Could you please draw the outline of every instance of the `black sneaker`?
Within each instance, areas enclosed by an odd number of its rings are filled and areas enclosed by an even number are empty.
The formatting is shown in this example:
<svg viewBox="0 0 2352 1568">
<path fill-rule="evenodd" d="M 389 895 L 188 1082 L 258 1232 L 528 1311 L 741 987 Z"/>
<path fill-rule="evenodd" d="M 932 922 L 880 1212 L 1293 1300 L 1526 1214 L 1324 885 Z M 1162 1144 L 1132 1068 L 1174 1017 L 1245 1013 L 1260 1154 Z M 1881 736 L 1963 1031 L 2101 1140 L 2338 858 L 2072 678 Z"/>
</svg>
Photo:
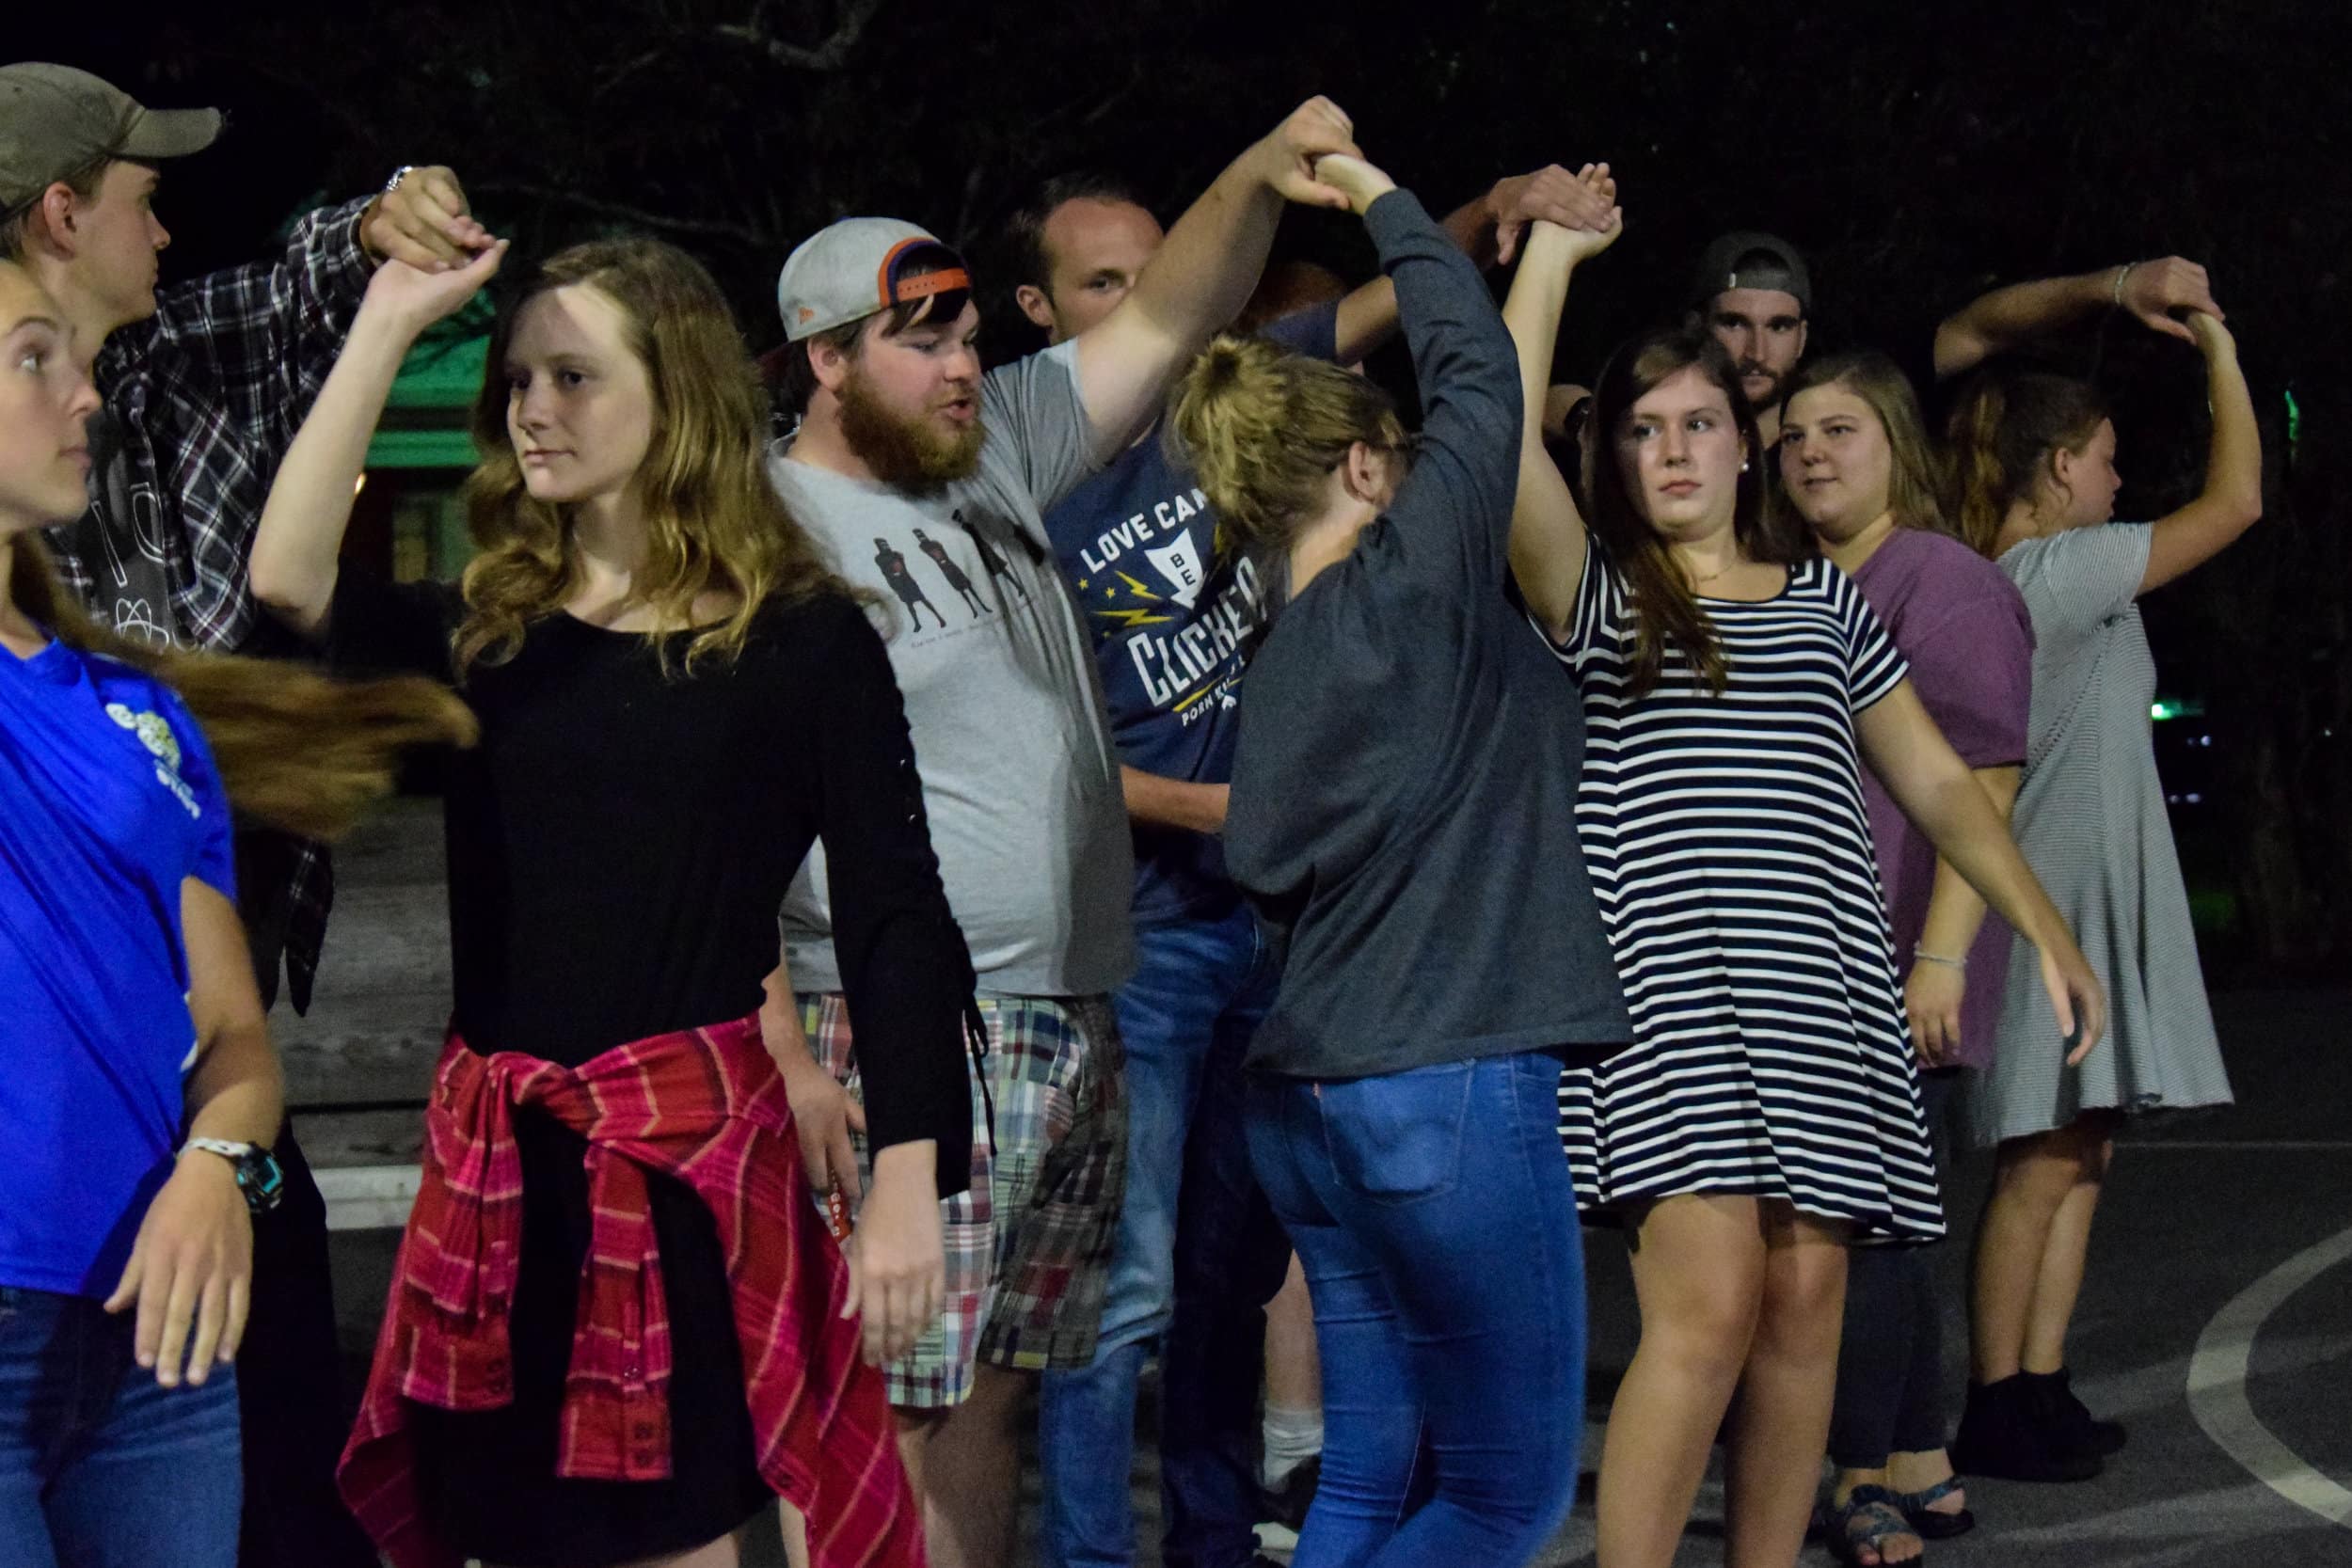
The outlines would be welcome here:
<svg viewBox="0 0 2352 1568">
<path fill-rule="evenodd" d="M 2037 1482 L 2073 1482 L 2095 1478 L 2105 1469 L 2102 1456 L 2071 1441 L 2052 1424 L 2047 1397 L 2033 1380 L 2022 1373 L 1987 1385 L 1972 1384 L 1950 1453 L 1955 1469 L 1966 1475 Z"/>
<path fill-rule="evenodd" d="M 1301 1529 L 1319 1483 L 1320 1455 L 1308 1459 L 1288 1473 L 1277 1488 L 1261 1488 L 1260 1520 L 1279 1524 L 1295 1533 Z"/>
<path fill-rule="evenodd" d="M 2071 1373 L 2064 1368 L 2052 1374 L 2025 1374 L 2038 1386 L 2053 1420 L 2067 1446 L 2094 1453 L 2103 1459 L 2122 1451 L 2128 1441 L 2125 1427 L 2119 1421 L 2095 1418 L 2071 1388 Z"/>
</svg>

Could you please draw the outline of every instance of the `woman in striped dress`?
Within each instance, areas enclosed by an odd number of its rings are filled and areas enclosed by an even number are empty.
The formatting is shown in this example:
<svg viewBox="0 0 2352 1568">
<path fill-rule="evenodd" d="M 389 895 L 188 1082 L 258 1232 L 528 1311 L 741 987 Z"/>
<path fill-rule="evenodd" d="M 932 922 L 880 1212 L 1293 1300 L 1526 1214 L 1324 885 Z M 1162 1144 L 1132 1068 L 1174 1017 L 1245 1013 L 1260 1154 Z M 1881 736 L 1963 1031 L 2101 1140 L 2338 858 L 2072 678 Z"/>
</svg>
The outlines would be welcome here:
<svg viewBox="0 0 2352 1568">
<path fill-rule="evenodd" d="M 2115 429 L 2096 393 L 2080 383 L 2038 373 L 1978 383 L 1951 415 L 1963 533 L 2022 590 L 2037 635 L 2028 748 L 2015 816 L 2020 840 L 2091 950 L 2115 999 L 2115 1039 L 2083 1074 L 2060 1074 L 2018 1043 L 2046 1032 L 2049 1018 L 2039 996 L 2010 973 L 1993 1071 L 1970 1088 L 1973 1138 L 2000 1148 L 1995 1183 L 1979 1227 L 1973 1291 L 1971 1388 L 1954 1450 L 1965 1472 L 2036 1481 L 2083 1480 L 2123 1442 L 2120 1425 L 2094 1420 L 2070 1388 L 2064 1347 L 2116 1125 L 2124 1113 L 2229 1103 L 2231 1094 L 2207 1002 L 2148 726 L 2156 676 L 2136 599 L 2208 561 L 2250 528 L 2262 510 L 2259 429 L 2232 337 L 2212 313 L 2189 311 L 2185 327 L 2204 355 L 2213 426 L 2205 485 L 2190 503 L 2148 526 L 2113 525 Z"/>
<path fill-rule="evenodd" d="M 1715 1433 L 1738 1387 L 1727 1449 L 1727 1559 L 1749 1566 L 1792 1562 L 1802 1544 L 1825 1447 L 1850 1240 L 1931 1241 L 1944 1228 L 1859 783 L 1862 756 L 1941 851 L 2035 945 L 2053 1008 L 2087 1049 L 2103 1024 L 2099 987 L 1968 768 L 1943 739 L 1905 677 L 1905 665 L 1851 582 L 1766 520 L 1762 456 L 1731 362 L 1704 332 L 1674 331 L 1640 338 L 1615 355 L 1597 388 L 1585 489 L 1593 503 L 1593 538 L 1528 420 L 1511 560 L 1528 608 L 1581 690 L 1590 729 L 1579 831 L 1634 1020 L 1634 1045 L 1602 1065 L 1564 1075 L 1561 1121 L 1581 1205 L 1621 1211 L 1630 1227 L 1643 1337 L 1613 1411 L 1599 1483 L 1599 1568 L 1661 1568 L 1671 1560 Z M 1539 408 L 1570 268 L 1610 238 L 1536 226 L 1506 309 L 1531 404 Z"/>
</svg>

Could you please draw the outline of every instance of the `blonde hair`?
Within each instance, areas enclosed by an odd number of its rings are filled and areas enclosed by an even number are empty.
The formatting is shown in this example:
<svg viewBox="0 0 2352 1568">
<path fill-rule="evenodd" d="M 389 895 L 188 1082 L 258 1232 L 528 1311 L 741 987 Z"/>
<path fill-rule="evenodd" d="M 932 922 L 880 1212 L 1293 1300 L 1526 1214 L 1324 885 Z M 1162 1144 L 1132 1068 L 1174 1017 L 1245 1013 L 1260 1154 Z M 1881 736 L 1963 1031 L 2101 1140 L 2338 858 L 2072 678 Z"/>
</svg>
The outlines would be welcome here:
<svg viewBox="0 0 2352 1568">
<path fill-rule="evenodd" d="M 332 839 L 348 831 L 367 804 L 392 788 L 399 754 L 407 748 L 436 744 L 471 745 L 478 732 L 473 715 L 448 689 L 420 676 L 343 682 L 292 664 L 221 655 L 156 650 L 120 637 L 92 621 L 61 587 L 44 546 L 27 532 L 0 545 L 14 557 L 8 580 L 13 606 L 67 646 L 109 657 L 156 676 L 182 697 L 206 736 L 224 787 L 238 813 L 262 823 L 309 838 Z"/>
<path fill-rule="evenodd" d="M 771 483 L 763 465 L 771 407 L 723 293 L 702 265 L 675 246 L 649 238 L 630 237 L 573 246 L 544 261 L 497 325 L 472 420 L 472 435 L 485 457 L 465 488 L 471 531 L 480 552 L 462 576 L 467 612 L 453 639 L 453 662 L 461 681 L 472 662 L 501 663 L 519 650 L 528 624 L 557 612 L 580 586 L 564 509 L 530 497 L 509 433 L 506 356 L 520 308 L 538 295 L 567 286 L 592 287 L 619 308 L 628 325 L 629 347 L 645 368 L 652 390 L 653 429 L 639 477 L 649 537 L 645 559 L 635 574 L 634 590 L 666 625 L 689 626 L 697 599 L 715 591 L 734 595 L 733 611 L 692 634 L 684 660 L 690 672 L 707 659 L 737 657 L 764 603 L 840 586 Z M 667 669 L 667 641 L 655 643 Z"/>
<path fill-rule="evenodd" d="M 2011 507 L 2021 501 L 2031 503 L 2044 476 L 2056 481 L 2051 459 L 2058 450 L 2080 452 L 2110 415 L 2105 398 L 2086 383 L 2042 371 L 2011 374 L 1981 373 L 1952 406 L 1947 424 L 1946 486 L 1955 531 L 1963 543 L 1989 558 L 1996 553 L 1999 533 Z"/>
<path fill-rule="evenodd" d="M 1390 450 L 1402 449 L 1406 435 L 1393 403 L 1379 387 L 1333 364 L 1292 354 L 1263 339 L 1224 335 L 1208 345 L 1184 377 L 1175 395 L 1169 436 L 1189 457 L 1223 529 L 1231 528 L 1250 549 L 1279 549 L 1317 509 L 1325 484 L 1357 442 Z"/>
</svg>

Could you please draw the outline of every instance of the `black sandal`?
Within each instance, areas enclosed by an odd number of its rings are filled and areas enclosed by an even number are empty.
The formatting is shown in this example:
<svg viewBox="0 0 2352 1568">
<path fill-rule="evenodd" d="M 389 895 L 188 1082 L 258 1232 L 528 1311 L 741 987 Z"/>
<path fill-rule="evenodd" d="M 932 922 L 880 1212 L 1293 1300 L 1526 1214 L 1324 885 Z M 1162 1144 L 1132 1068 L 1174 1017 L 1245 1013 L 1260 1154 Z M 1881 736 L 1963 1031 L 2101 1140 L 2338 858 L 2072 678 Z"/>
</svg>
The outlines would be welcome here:
<svg viewBox="0 0 2352 1568">
<path fill-rule="evenodd" d="M 1922 1541 L 1949 1539 L 1965 1533 L 1974 1528 L 1977 1522 L 1972 1512 L 1965 1507 L 1954 1513 L 1939 1512 L 1931 1506 L 1961 1490 L 1964 1483 L 1956 1474 L 1921 1492 L 1894 1494 L 1894 1501 Z"/>
<path fill-rule="evenodd" d="M 1882 1543 L 1894 1535 L 1912 1534 L 1926 1539 L 1908 1520 L 1897 1495 L 1881 1485 L 1856 1486 L 1844 1505 L 1825 1509 L 1825 1544 L 1836 1561 L 1862 1568 L 1860 1551 L 1867 1547 L 1877 1556 L 1881 1564 L 1888 1563 Z M 1905 1564 L 1919 1562 L 1921 1558 L 1905 1559 Z"/>
</svg>

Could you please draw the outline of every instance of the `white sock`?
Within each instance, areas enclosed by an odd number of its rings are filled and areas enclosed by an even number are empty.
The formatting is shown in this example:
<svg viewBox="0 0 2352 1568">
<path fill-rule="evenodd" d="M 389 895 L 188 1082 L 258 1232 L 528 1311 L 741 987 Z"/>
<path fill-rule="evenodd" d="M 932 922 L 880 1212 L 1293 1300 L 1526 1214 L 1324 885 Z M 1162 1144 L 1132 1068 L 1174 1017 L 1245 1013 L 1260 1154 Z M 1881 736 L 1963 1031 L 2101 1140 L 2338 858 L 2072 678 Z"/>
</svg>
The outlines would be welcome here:
<svg viewBox="0 0 2352 1568">
<path fill-rule="evenodd" d="M 1262 1484 L 1270 1489 L 1279 1488 L 1294 1470 L 1321 1452 L 1324 1440 L 1324 1423 L 1321 1408 L 1296 1410 L 1269 1405 L 1265 1408 L 1262 1431 L 1263 1438 Z"/>
</svg>

